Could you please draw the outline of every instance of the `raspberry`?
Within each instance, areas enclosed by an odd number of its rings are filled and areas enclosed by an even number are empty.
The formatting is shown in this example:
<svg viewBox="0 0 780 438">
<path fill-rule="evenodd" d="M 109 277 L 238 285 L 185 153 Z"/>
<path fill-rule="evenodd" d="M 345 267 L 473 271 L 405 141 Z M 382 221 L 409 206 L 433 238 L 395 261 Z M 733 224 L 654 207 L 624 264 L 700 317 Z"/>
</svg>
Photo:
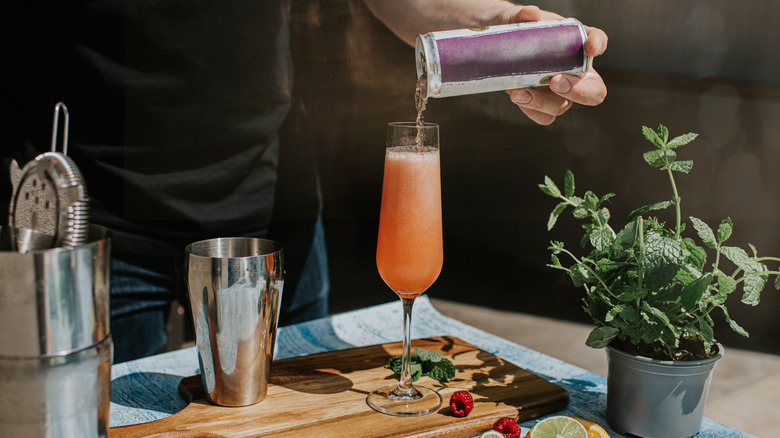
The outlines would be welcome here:
<svg viewBox="0 0 780 438">
<path fill-rule="evenodd" d="M 493 426 L 493 430 L 495 430 L 504 435 L 505 438 L 520 438 L 521 432 L 521 428 L 513 418 L 504 417 L 496 421 Z"/>
<path fill-rule="evenodd" d="M 462 390 L 454 392 L 451 396 L 449 404 L 452 415 L 456 417 L 463 417 L 468 415 L 472 411 L 474 404 L 472 395 L 467 391 Z"/>
</svg>

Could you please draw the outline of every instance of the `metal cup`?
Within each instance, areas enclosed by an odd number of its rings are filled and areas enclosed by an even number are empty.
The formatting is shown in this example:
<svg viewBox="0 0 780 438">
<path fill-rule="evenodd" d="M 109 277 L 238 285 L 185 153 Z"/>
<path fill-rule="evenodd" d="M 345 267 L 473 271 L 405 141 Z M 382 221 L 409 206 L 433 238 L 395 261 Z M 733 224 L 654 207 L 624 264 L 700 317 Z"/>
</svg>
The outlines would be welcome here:
<svg viewBox="0 0 780 438">
<path fill-rule="evenodd" d="M 32 249 L 28 252 L 0 251 L 0 437 L 66 438 L 70 437 L 101 438 L 107 436 L 110 395 L 110 375 L 112 351 L 109 318 L 110 238 L 108 229 L 91 224 L 87 242 L 81 245 L 38 250 Z"/>
<path fill-rule="evenodd" d="M 267 394 L 284 279 L 282 244 L 269 240 L 254 238 L 218 238 L 192 243 L 186 247 L 185 271 L 203 386 L 209 400 L 220 406 L 246 406 L 260 402 Z"/>
</svg>

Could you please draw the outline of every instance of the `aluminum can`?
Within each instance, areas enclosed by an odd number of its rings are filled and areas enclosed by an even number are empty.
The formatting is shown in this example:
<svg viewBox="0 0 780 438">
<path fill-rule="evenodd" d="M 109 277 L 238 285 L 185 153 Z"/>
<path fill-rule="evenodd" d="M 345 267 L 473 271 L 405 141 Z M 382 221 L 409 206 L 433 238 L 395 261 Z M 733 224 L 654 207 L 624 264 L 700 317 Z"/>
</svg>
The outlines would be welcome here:
<svg viewBox="0 0 780 438">
<path fill-rule="evenodd" d="M 564 19 L 435 32 L 417 36 L 415 47 L 418 78 L 425 74 L 427 78 L 427 97 L 445 97 L 547 85 L 552 77 L 561 73 L 582 76 L 589 70 L 590 58 L 584 51 L 584 45 L 587 35 L 583 25 L 577 19 Z"/>
</svg>

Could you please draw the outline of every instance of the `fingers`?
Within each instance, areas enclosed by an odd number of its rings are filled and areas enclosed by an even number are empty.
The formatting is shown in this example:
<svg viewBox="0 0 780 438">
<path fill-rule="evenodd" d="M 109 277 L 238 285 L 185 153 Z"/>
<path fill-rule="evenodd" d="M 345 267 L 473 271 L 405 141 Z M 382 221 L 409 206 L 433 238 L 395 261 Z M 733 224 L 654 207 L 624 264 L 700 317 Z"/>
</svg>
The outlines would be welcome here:
<svg viewBox="0 0 780 438">
<path fill-rule="evenodd" d="M 593 27 L 585 26 L 587 37 L 584 47 L 585 53 L 589 56 L 593 57 L 601 55 L 606 51 L 608 39 L 607 35 L 603 30 Z"/>
<path fill-rule="evenodd" d="M 531 109 L 540 112 L 556 116 L 561 115 L 571 106 L 571 102 L 567 99 L 550 91 L 547 87 L 539 87 L 537 88 L 531 88 L 508 90 L 510 97 L 515 104 L 522 108 Z"/>
<path fill-rule="evenodd" d="M 556 116 L 536 111 L 531 109 L 520 107 L 521 111 L 531 120 L 540 125 L 546 126 L 552 124 L 556 120 Z"/>
<path fill-rule="evenodd" d="M 589 106 L 593 106 L 601 104 L 606 97 L 607 91 L 606 85 L 600 75 L 595 70 L 591 70 L 582 77 L 561 74 L 553 77 L 550 82 L 550 91 L 560 97 L 576 103 Z"/>
<path fill-rule="evenodd" d="M 606 86 L 597 72 L 591 70 L 583 78 L 567 75 L 557 75 L 550 81 L 550 87 L 542 87 L 507 90 L 511 100 L 532 120 L 541 125 L 547 125 L 553 123 L 557 117 L 562 115 L 572 107 L 573 103 L 592 106 L 602 103 L 606 96 Z"/>
</svg>

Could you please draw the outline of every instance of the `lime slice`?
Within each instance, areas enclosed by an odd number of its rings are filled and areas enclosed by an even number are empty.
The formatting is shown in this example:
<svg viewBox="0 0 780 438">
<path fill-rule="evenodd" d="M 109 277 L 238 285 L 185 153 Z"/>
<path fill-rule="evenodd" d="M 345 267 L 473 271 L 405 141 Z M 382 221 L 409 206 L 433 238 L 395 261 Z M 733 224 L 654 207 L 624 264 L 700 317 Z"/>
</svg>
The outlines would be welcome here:
<svg viewBox="0 0 780 438">
<path fill-rule="evenodd" d="M 572 418 L 565 416 L 553 416 L 545 419 L 536 424 L 531 431 L 530 438 L 588 438 L 588 431 L 580 422 Z"/>
<path fill-rule="evenodd" d="M 504 435 L 497 431 L 492 429 L 482 433 L 478 438 L 505 438 Z"/>
</svg>

